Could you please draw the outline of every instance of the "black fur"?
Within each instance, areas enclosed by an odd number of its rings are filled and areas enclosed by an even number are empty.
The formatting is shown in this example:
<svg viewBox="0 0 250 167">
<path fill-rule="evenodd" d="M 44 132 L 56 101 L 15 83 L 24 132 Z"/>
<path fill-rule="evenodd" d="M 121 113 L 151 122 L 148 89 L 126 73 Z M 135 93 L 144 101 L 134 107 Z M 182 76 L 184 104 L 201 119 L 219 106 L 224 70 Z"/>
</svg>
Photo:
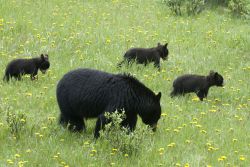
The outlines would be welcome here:
<svg viewBox="0 0 250 167">
<path fill-rule="evenodd" d="M 132 63 L 130 62 L 135 61 L 139 64 L 143 64 L 146 65 L 151 62 L 154 62 L 154 66 L 160 68 L 160 58 L 164 59 L 163 60 L 167 59 L 168 55 L 169 52 L 167 47 L 168 43 L 164 44 L 166 45 L 161 45 L 159 42 L 157 47 L 149 48 L 132 48 L 126 52 L 124 56 L 124 60 L 117 64 L 119 65 L 116 66 L 121 67 L 121 65 L 127 61 L 127 63 Z"/>
<path fill-rule="evenodd" d="M 8 64 L 6 68 L 5 73 L 3 80 L 9 81 L 9 79 L 13 77 L 18 80 L 21 80 L 21 76 L 26 74 L 30 74 L 31 81 L 32 80 L 34 80 L 39 68 L 42 73 L 45 73 L 46 71 L 50 66 L 49 59 L 48 61 L 48 56 L 46 53 L 45 55 L 41 54 L 41 56 L 36 58 L 28 59 L 17 59 L 13 60 Z"/>
<path fill-rule="evenodd" d="M 173 83 L 173 90 L 171 93 L 171 97 L 178 95 L 183 95 L 187 93 L 193 92 L 197 94 L 197 95 L 201 101 L 205 98 L 207 97 L 209 89 L 212 86 L 223 86 L 223 77 L 219 74 L 216 72 L 210 71 L 209 75 L 207 76 L 194 75 L 188 74 L 178 77 Z"/>
<path fill-rule="evenodd" d="M 94 134 L 95 138 L 99 138 L 99 132 L 104 126 L 108 122 L 104 115 L 105 112 L 113 112 L 116 110 L 120 111 L 124 109 L 126 117 L 122 122 L 122 126 L 128 127 L 132 131 L 134 130 L 137 120 L 137 114 L 141 117 L 143 122 L 155 129 L 161 114 L 161 108 L 160 104 L 161 92 L 157 96 L 149 89 L 135 78 L 131 76 L 123 74 L 112 74 L 100 71 L 89 69 L 78 69 L 67 73 L 63 77 L 59 82 L 57 86 L 57 100 L 61 112 L 59 122 L 64 126 L 68 126 L 69 130 L 81 132 L 85 127 L 84 119 L 91 118 L 98 118 L 96 125 Z"/>
</svg>

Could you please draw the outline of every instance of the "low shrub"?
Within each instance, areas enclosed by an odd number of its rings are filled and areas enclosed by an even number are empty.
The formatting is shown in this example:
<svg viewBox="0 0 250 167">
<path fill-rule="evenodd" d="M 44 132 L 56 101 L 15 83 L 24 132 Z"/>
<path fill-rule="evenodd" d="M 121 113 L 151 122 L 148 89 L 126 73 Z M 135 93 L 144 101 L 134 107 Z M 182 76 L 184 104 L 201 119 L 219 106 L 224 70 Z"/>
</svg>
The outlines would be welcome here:
<svg viewBox="0 0 250 167">
<path fill-rule="evenodd" d="M 245 18 L 249 18 L 250 16 L 250 0 L 164 0 L 163 2 L 169 7 L 170 11 L 176 15 L 180 15 L 179 16 L 187 14 L 188 15 L 196 15 L 200 13 L 204 10 L 206 6 L 211 6 L 208 4 L 212 4 L 213 6 L 217 5 L 221 5 L 229 9 L 230 12 L 235 15 L 239 15 L 245 17 Z"/>
<path fill-rule="evenodd" d="M 12 113 L 8 111 L 7 114 L 6 120 L 8 127 L 9 125 L 10 132 L 14 137 L 19 138 L 21 133 L 21 132 L 25 126 L 26 124 L 26 115 L 23 113 L 22 112 Z"/>
<path fill-rule="evenodd" d="M 239 16 L 248 17 L 249 19 L 250 13 L 250 0 L 230 0 L 228 6 L 228 7 L 232 14 L 241 15 Z"/>
<path fill-rule="evenodd" d="M 194 15 L 198 14 L 204 9 L 204 5 L 205 1 L 203 0 L 165 0 L 164 2 L 168 5 L 169 9 L 176 15 L 181 15 L 185 14 L 190 15 Z"/>
<path fill-rule="evenodd" d="M 204 6 L 205 4 L 204 0 L 188 0 L 190 1 L 186 1 L 186 5 L 185 8 L 186 6 L 186 11 L 188 15 L 194 15 L 198 14 L 204 10 Z"/>
<path fill-rule="evenodd" d="M 105 114 L 106 118 L 112 120 L 111 122 L 104 126 L 106 127 L 100 133 L 100 139 L 106 141 L 114 148 L 119 152 L 124 155 L 125 154 L 129 155 L 134 154 L 138 154 L 144 144 L 146 140 L 145 137 L 150 137 L 151 130 L 147 127 L 146 126 L 142 127 L 137 127 L 135 131 L 131 132 L 128 128 L 124 127 L 121 127 L 120 125 L 122 121 L 125 117 L 124 113 L 115 112 L 113 113 L 107 113 Z"/>
</svg>

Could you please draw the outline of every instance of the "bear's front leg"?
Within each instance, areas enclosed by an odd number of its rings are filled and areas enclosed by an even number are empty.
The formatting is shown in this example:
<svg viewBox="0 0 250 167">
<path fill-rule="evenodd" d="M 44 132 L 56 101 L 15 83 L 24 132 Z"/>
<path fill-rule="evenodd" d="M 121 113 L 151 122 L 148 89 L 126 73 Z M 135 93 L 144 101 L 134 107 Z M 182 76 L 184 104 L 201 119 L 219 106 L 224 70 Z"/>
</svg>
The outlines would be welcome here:
<svg viewBox="0 0 250 167">
<path fill-rule="evenodd" d="M 208 89 L 206 89 L 205 91 L 204 89 L 204 95 L 206 99 L 208 94 Z"/>
<path fill-rule="evenodd" d="M 105 114 L 101 114 L 100 116 L 99 114 L 96 124 L 95 129 L 94 136 L 96 139 L 100 137 L 100 130 L 104 128 L 104 127 L 107 123 L 107 120 L 105 116 L 103 115 Z"/>
<path fill-rule="evenodd" d="M 36 68 L 34 71 L 30 76 L 31 80 L 35 80 L 37 76 L 37 80 L 38 78 L 37 73 L 38 75 L 38 70 Z"/>
<path fill-rule="evenodd" d="M 35 76 L 31 75 L 30 76 L 31 80 L 35 80 L 37 78 Z"/>
<path fill-rule="evenodd" d="M 121 125 L 126 128 L 129 128 L 129 131 L 132 132 L 134 131 L 136 126 L 137 120 L 137 115 L 132 115 L 134 116 L 131 116 L 122 121 Z"/>
<path fill-rule="evenodd" d="M 21 80 L 21 74 L 17 76 L 13 76 L 19 81 Z"/>
<path fill-rule="evenodd" d="M 160 65 L 160 60 L 156 59 L 154 62 L 154 67 L 158 68 L 158 72 L 159 71 L 161 70 Z"/>
<path fill-rule="evenodd" d="M 203 101 L 203 99 L 205 96 L 205 92 L 201 90 L 197 93 L 196 93 L 200 100 Z"/>
</svg>

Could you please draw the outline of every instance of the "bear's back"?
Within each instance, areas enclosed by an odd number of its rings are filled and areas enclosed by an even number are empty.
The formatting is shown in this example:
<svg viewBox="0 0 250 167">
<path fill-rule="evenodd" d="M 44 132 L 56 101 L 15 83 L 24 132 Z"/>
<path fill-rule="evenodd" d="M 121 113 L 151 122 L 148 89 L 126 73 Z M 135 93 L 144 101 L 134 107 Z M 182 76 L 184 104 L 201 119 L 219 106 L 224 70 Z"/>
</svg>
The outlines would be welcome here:
<svg viewBox="0 0 250 167">
<path fill-rule="evenodd" d="M 201 88 L 205 87 L 207 85 L 205 76 L 189 74 L 185 74 L 187 75 L 183 75 L 174 80 L 173 87 L 177 89 L 186 89 L 186 91 L 194 91 Z"/>
<path fill-rule="evenodd" d="M 86 102 L 97 105 L 103 106 L 110 105 L 123 107 L 126 105 L 134 103 L 134 100 L 142 98 L 146 101 L 145 99 L 151 99 L 155 96 L 153 92 L 133 77 L 125 74 L 112 74 L 96 70 L 88 69 L 78 69 L 70 72 L 64 75 L 62 79 L 59 82 L 57 86 L 57 95 L 60 96 L 68 95 L 67 99 L 74 105 L 72 106 L 78 106 L 80 102 Z"/>
<path fill-rule="evenodd" d="M 13 73 L 17 72 L 17 73 L 22 71 L 19 70 L 25 70 L 27 68 L 33 68 L 34 65 L 31 59 L 15 59 L 11 61 L 10 61 L 7 66 L 6 68 L 6 72 L 10 72 Z"/>
</svg>

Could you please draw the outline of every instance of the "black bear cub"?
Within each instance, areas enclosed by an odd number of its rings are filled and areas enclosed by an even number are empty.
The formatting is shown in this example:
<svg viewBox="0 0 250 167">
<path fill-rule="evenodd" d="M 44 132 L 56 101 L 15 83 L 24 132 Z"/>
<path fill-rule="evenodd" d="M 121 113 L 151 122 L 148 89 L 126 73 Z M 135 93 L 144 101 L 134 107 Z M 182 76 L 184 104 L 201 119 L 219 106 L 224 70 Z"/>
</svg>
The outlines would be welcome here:
<svg viewBox="0 0 250 167">
<path fill-rule="evenodd" d="M 210 71 L 209 75 L 207 76 L 194 75 L 188 74 L 181 76 L 174 80 L 173 85 L 173 90 L 171 93 L 171 97 L 178 95 L 183 95 L 187 93 L 193 92 L 196 93 L 200 100 L 203 101 L 203 98 L 206 98 L 208 93 L 209 88 L 212 86 L 223 86 L 223 78 L 220 74 L 216 72 Z"/>
<path fill-rule="evenodd" d="M 99 131 L 110 121 L 105 118 L 105 112 L 113 112 L 117 110 L 119 112 L 124 110 L 126 118 L 122 121 L 121 126 L 128 127 L 132 132 L 135 128 L 138 114 L 142 119 L 143 123 L 149 125 L 155 132 L 157 123 L 161 115 L 161 108 L 160 103 L 161 93 L 155 94 L 135 78 L 129 75 L 123 74 L 112 74 L 96 70 L 88 69 L 79 69 L 68 72 L 63 77 L 58 83 L 56 92 L 58 104 L 60 109 L 60 116 L 59 120 L 60 124 L 74 132 L 80 132 L 85 130 L 85 126 L 84 119 L 93 118 L 97 118 L 97 120 L 94 135 L 95 139 L 99 137 Z"/>
<path fill-rule="evenodd" d="M 160 68 L 160 58 L 163 58 L 161 59 L 166 60 L 169 52 L 167 47 L 168 43 L 164 44 L 166 45 L 160 45 L 162 44 L 158 43 L 158 46 L 151 48 L 132 48 L 127 51 L 124 56 L 124 60 L 120 62 L 120 63 L 116 66 L 121 67 L 121 65 L 127 61 L 127 63 L 131 63 L 132 61 L 136 61 L 136 63 L 146 65 L 151 62 L 154 62 L 154 66 Z"/>
<path fill-rule="evenodd" d="M 21 80 L 21 76 L 26 74 L 30 74 L 31 81 L 32 80 L 34 80 L 38 72 L 38 69 L 41 69 L 40 70 L 43 74 L 47 72 L 46 71 L 50 66 L 49 59 L 48 61 L 48 56 L 46 53 L 44 56 L 42 53 L 40 57 L 38 57 L 30 59 L 16 59 L 11 61 L 7 66 L 5 72 L 4 80 L 9 81 L 9 79 L 13 77 L 18 80 Z"/>
</svg>

